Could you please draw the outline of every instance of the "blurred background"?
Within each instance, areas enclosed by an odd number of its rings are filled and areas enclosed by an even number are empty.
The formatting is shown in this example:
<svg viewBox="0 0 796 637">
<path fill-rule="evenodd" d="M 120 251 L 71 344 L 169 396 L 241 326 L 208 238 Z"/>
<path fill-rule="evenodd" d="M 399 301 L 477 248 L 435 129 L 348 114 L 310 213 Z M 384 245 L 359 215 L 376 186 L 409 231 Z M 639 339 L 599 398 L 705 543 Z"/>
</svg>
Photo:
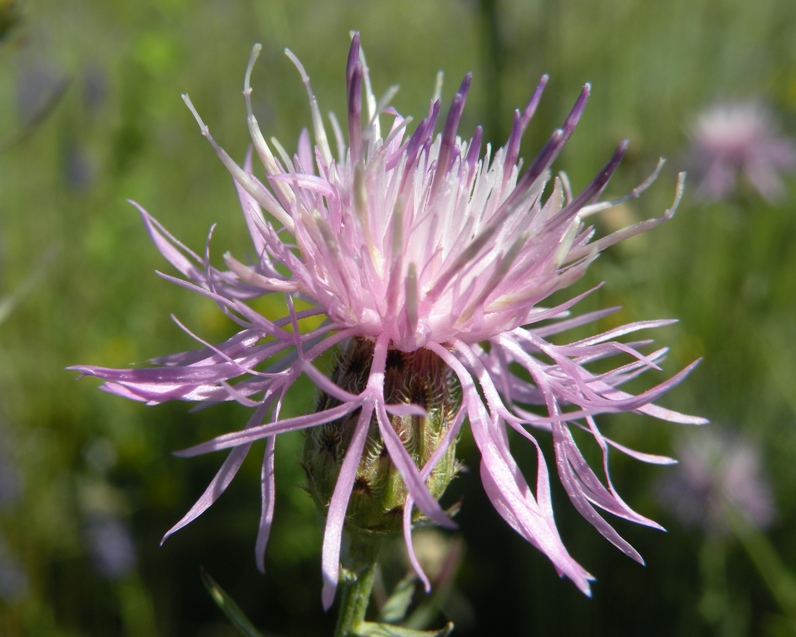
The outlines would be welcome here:
<svg viewBox="0 0 796 637">
<path fill-rule="evenodd" d="M 360 30 L 377 95 L 400 83 L 394 106 L 417 121 L 426 113 L 438 69 L 445 70 L 444 100 L 449 100 L 467 70 L 475 75 L 461 130 L 468 135 L 479 122 L 493 145 L 504 143 L 513 109 L 524 105 L 543 72 L 552 78 L 522 147 L 527 162 L 564 118 L 585 81 L 594 89 L 582 122 L 557 163 L 579 190 L 596 174 L 621 138 L 631 139 L 630 152 L 605 194 L 620 197 L 644 179 L 663 155 L 670 161 L 645 197 L 617 208 L 599 229 L 659 215 L 673 200 L 677 171 L 690 170 L 685 196 L 673 221 L 604 253 L 576 290 L 607 281 L 582 307 L 622 305 L 616 321 L 677 317 L 679 324 L 655 332 L 656 343 L 670 345 L 667 375 L 700 356 L 705 362 L 662 404 L 711 419 L 710 427 L 687 428 L 636 416 L 600 420 L 604 433 L 635 449 L 680 457 L 676 467 L 647 466 L 614 453 L 611 477 L 627 503 L 666 526 L 668 534 L 619 522 L 616 527 L 648 560 L 642 568 L 605 542 L 572 508 L 561 490 L 555 491 L 558 526 L 574 557 L 597 577 L 592 600 L 557 578 L 548 561 L 513 533 L 491 507 L 477 477 L 478 456 L 467 434 L 460 445 L 470 471 L 456 480 L 445 501 L 462 500 L 459 534 L 421 537 L 431 554 L 461 550 L 458 575 L 431 626 L 454 620 L 457 635 L 660 635 L 695 636 L 796 635 L 796 297 L 796 4 L 791 0 L 671 0 L 664 2 L 549 0 L 338 0 L 316 3 L 282 0 L 30 0 L 0 1 L 0 561 L 0 634 L 11 636 L 231 636 L 236 634 L 202 587 L 200 568 L 212 574 L 262 630 L 291 637 L 330 635 L 335 617 L 320 608 L 320 522 L 302 485 L 300 435 L 280 437 L 277 461 L 278 500 L 265 577 L 256 572 L 253 554 L 259 511 L 259 463 L 253 457 L 217 505 L 159 548 L 160 537 L 194 504 L 222 460 L 217 455 L 181 460 L 170 453 L 243 425 L 246 413 L 233 405 L 192 414 L 184 403 L 148 408 L 98 391 L 93 380 L 78 381 L 63 368 L 76 363 L 122 366 L 195 346 L 171 320 L 170 312 L 210 342 L 228 337 L 234 328 L 212 303 L 156 277 L 155 269 L 170 270 L 148 239 L 130 197 L 144 206 L 187 245 L 200 252 L 213 222 L 215 254 L 243 254 L 250 246 L 231 182 L 179 97 L 187 91 L 220 144 L 240 160 L 249 145 L 241 87 L 251 45 L 259 40 L 265 48 L 253 76 L 255 110 L 265 135 L 277 137 L 290 152 L 309 117 L 304 88 L 283 51 L 288 46 L 304 62 L 323 112 L 344 113 L 344 67 L 351 29 Z M 286 408 L 298 414 L 313 397 L 307 384 Z M 517 443 L 517 455 L 533 471 L 531 449 Z M 400 542 L 395 544 L 393 570 L 403 569 Z"/>
</svg>

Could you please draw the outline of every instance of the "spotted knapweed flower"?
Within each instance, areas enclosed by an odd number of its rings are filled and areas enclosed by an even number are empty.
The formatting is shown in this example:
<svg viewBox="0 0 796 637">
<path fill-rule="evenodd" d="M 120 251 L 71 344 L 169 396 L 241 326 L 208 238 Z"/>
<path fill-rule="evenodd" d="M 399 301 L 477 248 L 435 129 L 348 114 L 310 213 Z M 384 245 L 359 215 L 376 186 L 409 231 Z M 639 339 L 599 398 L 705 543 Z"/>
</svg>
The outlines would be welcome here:
<svg viewBox="0 0 796 637">
<path fill-rule="evenodd" d="M 739 178 L 746 180 L 765 200 L 774 201 L 782 197 L 785 189 L 780 175 L 781 171 L 793 171 L 796 166 L 796 148 L 793 141 L 781 135 L 773 113 L 757 100 L 715 104 L 699 114 L 691 129 L 692 145 L 691 154 L 699 180 L 697 193 L 706 199 L 715 200 L 725 199 L 736 192 Z"/>
<path fill-rule="evenodd" d="M 564 176 L 552 178 L 549 170 L 581 118 L 591 87 L 585 86 L 564 122 L 526 169 L 518 160 L 520 140 L 533 115 L 548 79 L 543 77 L 524 110 L 515 112 L 513 129 L 504 148 L 483 150 L 480 126 L 469 140 L 457 134 L 470 83 L 466 75 L 448 111 L 440 134 L 434 134 L 442 103 L 434 96 L 428 115 L 409 132 L 409 122 L 388 105 L 394 89 L 376 101 L 358 35 L 354 35 L 346 68 L 348 139 L 332 114 L 335 154 L 304 68 L 289 50 L 309 95 L 314 145 L 305 129 L 292 157 L 275 140 L 267 144 L 252 113 L 250 75 L 260 48 L 255 46 L 244 83 L 248 128 L 262 168 L 255 170 L 251 151 L 241 168 L 217 145 L 188 98 L 184 98 L 209 142 L 233 177 L 255 249 L 247 263 L 225 254 L 226 269 L 219 269 L 175 239 L 145 211 L 139 208 L 154 244 L 186 279 L 162 276 L 213 300 L 241 329 L 233 338 L 214 346 L 199 339 L 201 349 L 154 359 L 152 368 L 122 369 L 82 366 L 73 369 L 105 379 L 104 390 L 151 404 L 181 399 L 206 404 L 232 400 L 254 409 L 246 426 L 179 453 L 186 457 L 229 448 L 229 455 L 201 498 L 167 536 L 202 514 L 228 486 L 254 441 L 266 440 L 262 472 L 262 514 L 255 554 L 261 567 L 274 513 L 274 440 L 283 432 L 309 430 L 308 441 L 332 460 L 305 458 L 309 476 L 320 483 L 312 494 L 326 513 L 322 560 L 324 606 L 331 605 L 338 580 L 342 532 L 352 515 L 355 526 L 372 524 L 372 510 L 350 511 L 353 495 L 379 466 L 391 474 L 379 483 L 380 496 L 395 489 L 387 515 L 403 528 L 411 561 L 424 580 L 410 541 L 415 509 L 441 526 L 455 526 L 437 500 L 456 465 L 451 451 L 466 420 L 482 457 L 480 471 L 484 488 L 500 515 L 523 537 L 550 558 L 556 570 L 588 594 L 592 576 L 567 553 L 554 523 L 547 463 L 532 428 L 551 436 L 558 474 L 574 506 L 606 538 L 637 561 L 642 558 L 596 510 L 653 527 L 657 524 L 633 511 L 614 490 L 606 468 L 609 445 L 647 462 L 667 463 L 668 459 L 632 451 L 603 437 L 596 424 L 597 414 L 633 411 L 684 424 L 705 422 L 653 404 L 663 393 L 681 381 L 693 365 L 636 396 L 619 388 L 646 370 L 659 368 L 666 349 L 640 353 L 650 341 L 617 341 L 636 331 L 667 325 L 671 320 L 635 322 L 561 345 L 550 337 L 605 318 L 617 308 L 572 315 L 570 311 L 589 291 L 548 307 L 543 303 L 553 293 L 578 281 L 602 249 L 653 227 L 673 215 L 676 204 L 660 218 L 641 222 L 598 239 L 584 219 L 639 194 L 647 182 L 621 200 L 597 202 L 627 148 L 624 141 L 595 179 L 574 197 Z M 282 419 L 279 412 L 286 394 L 302 374 L 322 391 L 315 413 Z M 530 487 L 511 453 L 509 434 L 527 439 L 537 450 L 535 488 Z M 569 428 L 581 428 L 593 437 L 602 452 L 604 480 L 587 464 Z M 286 314 L 276 321 L 255 311 L 247 302 L 272 293 L 285 296 Z M 334 373 L 326 376 L 314 361 L 333 348 L 343 350 Z M 381 118 L 391 122 L 385 136 Z"/>
</svg>

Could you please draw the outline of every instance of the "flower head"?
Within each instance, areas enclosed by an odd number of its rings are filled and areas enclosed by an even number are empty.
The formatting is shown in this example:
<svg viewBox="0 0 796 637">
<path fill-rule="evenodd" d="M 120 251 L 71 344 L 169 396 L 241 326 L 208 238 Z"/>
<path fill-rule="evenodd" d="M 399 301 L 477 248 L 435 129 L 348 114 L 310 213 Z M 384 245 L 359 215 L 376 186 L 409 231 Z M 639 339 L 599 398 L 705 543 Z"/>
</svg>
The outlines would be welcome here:
<svg viewBox="0 0 796 637">
<path fill-rule="evenodd" d="M 457 134 L 470 83 L 466 75 L 444 118 L 440 134 L 434 134 L 442 103 L 435 97 L 426 116 L 414 128 L 388 104 L 394 90 L 376 101 L 358 35 L 354 35 L 346 69 L 348 139 L 332 115 L 334 153 L 306 72 L 290 51 L 309 95 L 314 143 L 305 129 L 292 157 L 276 142 L 266 143 L 251 109 L 250 73 L 260 47 L 254 49 L 244 84 L 249 130 L 261 168 L 255 169 L 251 152 L 241 168 L 217 145 L 188 98 L 184 98 L 206 136 L 233 177 L 255 250 L 247 263 L 226 254 L 223 271 L 179 242 L 145 211 L 139 208 L 152 241 L 184 278 L 164 277 L 212 299 L 241 329 L 228 341 L 196 350 L 155 359 L 148 369 L 114 369 L 84 366 L 75 369 L 104 379 L 106 391 L 152 404 L 179 399 L 208 404 L 234 400 L 254 410 L 246 426 L 180 453 L 186 457 L 228 448 L 229 455 L 204 495 L 167 536 L 203 513 L 227 487 L 254 441 L 266 440 L 262 474 L 262 519 L 255 553 L 261 566 L 273 515 L 275 437 L 287 431 L 345 427 L 345 442 L 331 482 L 325 480 L 314 494 L 327 511 L 322 560 L 325 606 L 331 605 L 338 579 L 341 535 L 374 433 L 380 438 L 378 456 L 387 459 L 406 489 L 391 512 L 400 516 L 412 564 L 425 580 L 410 543 L 414 508 L 441 526 L 455 526 L 438 502 L 440 490 L 432 478 L 440 466 L 453 465 L 450 451 L 466 419 L 481 453 L 481 480 L 498 513 L 521 535 L 549 557 L 556 569 L 588 594 L 591 575 L 567 553 L 554 523 L 547 463 L 532 429 L 552 437 L 558 474 L 573 504 L 606 538 L 635 560 L 641 557 L 597 512 L 598 508 L 628 520 L 658 526 L 629 508 L 615 492 L 606 469 L 609 445 L 648 462 L 668 463 L 668 459 L 632 451 L 603 437 L 594 419 L 597 414 L 633 411 L 680 423 L 705 422 L 653 404 L 688 373 L 691 367 L 636 396 L 619 386 L 662 362 L 666 349 L 640 353 L 650 341 L 621 342 L 616 340 L 637 331 L 669 324 L 668 319 L 633 323 L 562 345 L 552 343 L 550 336 L 602 319 L 617 308 L 572 316 L 570 310 L 588 291 L 551 307 L 542 304 L 553 293 L 577 281 L 602 249 L 668 219 L 675 210 L 597 239 L 586 218 L 640 193 L 647 183 L 618 201 L 597 202 L 626 149 L 624 141 L 595 179 L 575 197 L 563 177 L 551 178 L 550 167 L 571 135 L 583 111 L 591 88 L 586 84 L 564 122 L 526 169 L 517 161 L 520 143 L 548 80 L 543 77 L 524 110 L 515 112 L 513 129 L 504 148 L 483 150 L 480 126 L 468 140 Z M 397 356 L 455 379 L 455 397 L 442 403 L 446 422 L 435 430 L 435 445 L 421 454 L 409 443 L 415 429 L 405 426 L 406 418 L 433 419 L 431 406 L 390 378 Z M 323 395 L 315 412 L 282 420 L 279 412 L 284 398 L 301 374 L 311 378 Z M 322 374 L 313 361 L 339 345 L 347 356 L 367 354 L 354 375 Z M 509 450 L 510 430 L 529 441 L 538 452 L 534 490 L 528 484 Z M 603 453 L 603 480 L 588 466 L 569 429 L 574 426 L 591 434 Z M 284 295 L 287 313 L 277 321 L 259 314 L 247 302 L 269 293 Z M 615 357 L 620 361 L 608 370 L 603 362 Z M 298 312 L 295 299 L 310 305 Z M 321 447 L 325 437 L 309 435 Z M 601 371 L 588 369 L 601 360 Z M 306 325 L 312 316 L 323 322 Z"/>
<path fill-rule="evenodd" d="M 796 148 L 791 140 L 779 134 L 774 116 L 764 105 L 757 101 L 719 103 L 703 111 L 698 117 L 692 128 L 692 154 L 700 180 L 697 192 L 709 200 L 725 199 L 736 191 L 738 177 L 743 176 L 761 196 L 770 201 L 781 198 L 785 192 L 779 171 L 793 171 L 796 166 Z"/>
</svg>

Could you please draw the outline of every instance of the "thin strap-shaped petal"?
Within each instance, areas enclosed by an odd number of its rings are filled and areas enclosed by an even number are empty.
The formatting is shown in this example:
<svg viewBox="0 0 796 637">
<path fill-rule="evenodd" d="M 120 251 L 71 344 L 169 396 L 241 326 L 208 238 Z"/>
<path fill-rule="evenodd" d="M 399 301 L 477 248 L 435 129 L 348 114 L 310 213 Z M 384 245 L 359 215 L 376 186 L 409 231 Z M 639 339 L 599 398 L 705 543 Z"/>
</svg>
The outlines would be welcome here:
<svg viewBox="0 0 796 637">
<path fill-rule="evenodd" d="M 335 421 L 357 408 L 357 404 L 342 404 L 325 411 L 299 416 L 261 425 L 235 432 L 218 436 L 204 443 L 181 450 L 173 454 L 179 457 L 191 457 L 238 446 L 260 439 L 290 431 L 294 431 Z"/>
<path fill-rule="evenodd" d="M 374 408 L 373 401 L 367 401 L 362 407 L 353 435 L 340 470 L 327 513 L 322 552 L 322 569 L 323 581 L 322 600 L 324 609 L 328 610 L 333 603 L 339 577 L 341 540 L 344 522 L 354 483 L 366 441 Z"/>
<path fill-rule="evenodd" d="M 237 473 L 251 446 L 247 444 L 236 448 L 232 450 L 203 494 L 180 521 L 167 531 L 161 541 L 161 545 L 170 536 L 197 518 L 212 505 L 225 490 Z M 247 427 L 262 418 L 271 406 L 271 400 L 259 407 L 249 420 Z"/>
<path fill-rule="evenodd" d="M 441 526 L 448 528 L 457 528 L 457 526 L 444 512 L 438 501 L 431 495 L 418 468 L 404 446 L 396 431 L 392 426 L 383 404 L 379 403 L 376 407 L 377 418 L 379 425 L 379 429 L 390 456 L 390 460 L 394 463 L 405 483 L 409 492 L 422 512 L 428 517 Z"/>
<path fill-rule="evenodd" d="M 265 574 L 265 554 L 270 533 L 274 513 L 275 495 L 274 462 L 274 453 L 276 436 L 271 436 L 267 440 L 261 471 L 261 515 L 255 548 L 255 558 L 258 569 Z"/>
<path fill-rule="evenodd" d="M 552 510 L 540 509 L 500 435 L 496 435 L 494 429 L 499 424 L 490 418 L 474 386 L 472 378 L 458 360 L 443 348 L 428 347 L 436 352 L 457 375 L 462 388 L 463 402 L 467 407 L 472 433 L 482 456 L 481 471 L 482 482 L 494 506 L 505 520 L 521 535 L 549 557 L 559 572 L 566 575 L 586 594 L 590 594 L 589 580 L 594 579 L 569 555 L 559 537 L 552 518 Z M 541 467 L 545 460 L 539 455 L 539 477 L 547 474 Z"/>
<path fill-rule="evenodd" d="M 212 505 L 225 490 L 237 473 L 250 448 L 250 443 L 236 448 L 231 451 L 215 476 L 204 492 L 187 513 L 172 527 L 167 531 L 161 540 L 162 545 L 167 538 L 196 519 Z"/>
<path fill-rule="evenodd" d="M 421 471 L 421 479 L 426 480 L 443 456 L 448 452 L 450 445 L 454 444 L 466 415 L 466 408 L 460 407 L 445 435 L 424 466 Z M 412 540 L 412 513 L 414 501 L 410 492 L 405 503 L 403 515 L 403 533 L 409 559 L 413 569 L 423 583 L 426 593 L 430 592 L 431 584 L 420 563 L 415 552 Z"/>
</svg>

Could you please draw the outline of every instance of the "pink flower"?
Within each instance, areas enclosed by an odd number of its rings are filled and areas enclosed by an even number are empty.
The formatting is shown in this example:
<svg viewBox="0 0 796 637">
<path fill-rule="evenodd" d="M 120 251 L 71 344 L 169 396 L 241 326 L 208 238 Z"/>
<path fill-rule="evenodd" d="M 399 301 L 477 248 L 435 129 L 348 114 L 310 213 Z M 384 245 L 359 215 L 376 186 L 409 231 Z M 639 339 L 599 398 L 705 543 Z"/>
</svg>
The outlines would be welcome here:
<svg viewBox="0 0 796 637">
<path fill-rule="evenodd" d="M 780 199 L 784 194 L 784 188 L 779 171 L 792 171 L 796 166 L 796 148 L 790 139 L 780 136 L 772 113 L 757 101 L 716 104 L 700 114 L 692 128 L 692 153 L 700 180 L 697 192 L 705 198 L 715 200 L 727 198 L 735 193 L 740 175 L 764 198 L 769 201 Z"/>
<path fill-rule="evenodd" d="M 632 451 L 603 437 L 594 416 L 631 410 L 674 422 L 697 424 L 705 421 L 659 407 L 653 402 L 684 378 L 693 365 L 636 396 L 619 388 L 648 369 L 658 369 L 667 349 L 640 353 L 651 341 L 620 342 L 616 340 L 641 330 L 668 325 L 670 320 L 636 322 L 569 343 L 555 344 L 550 337 L 609 316 L 617 307 L 574 316 L 569 312 L 589 291 L 552 306 L 542 305 L 549 296 L 577 281 L 602 249 L 651 228 L 674 214 L 675 205 L 660 218 L 647 220 L 598 239 L 585 219 L 640 193 L 650 180 L 619 201 L 596 202 L 628 147 L 624 141 L 591 184 L 574 197 L 565 178 L 551 178 L 550 167 L 573 132 L 591 90 L 585 85 L 568 117 L 526 169 L 518 161 L 519 144 L 548 80 L 543 77 L 524 110 L 515 112 L 513 130 L 504 148 L 482 150 L 480 127 L 469 140 L 456 135 L 471 79 L 466 76 L 448 111 L 440 135 L 433 134 L 441 106 L 435 96 L 427 116 L 408 134 L 408 121 L 388 106 L 393 88 L 378 102 L 374 95 L 358 34 L 353 37 L 346 73 L 348 140 L 332 115 L 334 153 L 305 70 L 290 51 L 309 95 L 314 143 L 305 129 L 292 157 L 276 142 L 266 143 L 251 109 L 249 77 L 260 47 L 255 47 L 243 89 L 254 150 L 263 167 L 255 170 L 251 152 L 241 168 L 216 144 L 188 98 L 184 98 L 220 159 L 233 176 L 253 242 L 254 256 L 245 263 L 225 253 L 226 271 L 181 244 L 145 211 L 139 208 L 154 244 L 186 279 L 162 276 L 212 299 L 241 329 L 233 338 L 214 346 L 199 339 L 202 348 L 153 360 L 154 368 L 120 369 L 81 366 L 74 369 L 105 379 L 104 390 L 152 405 L 178 399 L 208 404 L 233 400 L 254 410 L 245 427 L 179 453 L 187 457 L 228 448 L 230 454 L 201 498 L 167 536 L 194 520 L 225 491 L 254 441 L 266 440 L 262 472 L 262 518 L 255 552 L 261 567 L 273 516 L 275 439 L 279 434 L 338 422 L 347 416 L 355 425 L 328 507 L 322 558 L 325 607 L 332 603 L 338 578 L 342 529 L 369 427 L 377 427 L 389 457 L 408 489 L 402 521 L 410 558 L 423 579 L 411 543 L 412 507 L 442 526 L 454 526 L 426 484 L 467 419 L 482 458 L 480 478 L 497 511 L 519 534 L 549 557 L 557 571 L 588 594 L 592 576 L 567 553 L 554 523 L 547 463 L 532 429 L 552 438 L 558 474 L 574 506 L 611 542 L 636 561 L 642 558 L 599 514 L 597 509 L 649 526 L 658 525 L 630 509 L 615 492 L 606 469 L 609 445 L 646 462 L 669 463 L 669 459 Z M 389 353 L 423 351 L 453 372 L 462 396 L 445 435 L 424 466 L 417 466 L 391 424 L 393 418 L 426 414 L 420 405 L 390 403 L 385 397 L 385 373 Z M 358 390 L 339 386 L 313 364 L 321 354 L 353 339 L 371 343 L 372 357 Z M 282 420 L 279 407 L 300 375 L 306 375 L 332 400 L 315 412 Z M 527 439 L 538 450 L 535 489 L 528 485 L 509 448 L 509 431 Z M 588 466 L 569 429 L 573 426 L 589 433 L 602 451 L 604 481 Z M 267 294 L 283 294 L 287 313 L 277 321 L 259 314 L 246 303 Z M 293 300 L 301 298 L 311 307 L 297 312 Z M 615 356 L 619 360 L 611 370 L 604 363 Z M 600 371 L 589 370 L 599 360 Z"/>
</svg>

